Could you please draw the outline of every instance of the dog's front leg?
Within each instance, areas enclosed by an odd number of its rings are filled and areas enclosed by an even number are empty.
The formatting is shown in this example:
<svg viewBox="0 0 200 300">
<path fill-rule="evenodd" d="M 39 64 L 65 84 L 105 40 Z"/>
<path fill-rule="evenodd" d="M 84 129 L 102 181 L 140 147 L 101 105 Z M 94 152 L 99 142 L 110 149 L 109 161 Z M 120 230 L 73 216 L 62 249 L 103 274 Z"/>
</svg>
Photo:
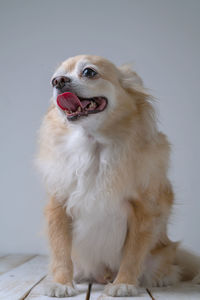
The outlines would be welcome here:
<svg viewBox="0 0 200 300">
<path fill-rule="evenodd" d="M 151 246 L 152 240 L 152 218 L 149 212 L 145 209 L 144 205 L 139 202 L 131 202 L 130 207 L 128 219 L 128 223 L 127 234 L 125 242 L 123 249 L 122 257 L 120 267 L 117 276 L 115 280 L 112 284 L 108 284 L 105 289 L 105 294 L 112 296 L 133 296 L 137 294 L 137 289 L 138 279 L 141 274 L 144 261 L 147 254 Z"/>
<path fill-rule="evenodd" d="M 46 207 L 45 214 L 47 219 L 48 231 L 48 235 L 51 251 L 51 264 L 50 264 L 54 282 L 46 287 L 45 293 L 50 296 L 60 297 L 71 296 L 77 293 L 73 285 L 73 266 L 71 258 L 71 246 L 72 242 L 71 231 L 71 219 L 66 213 L 66 211 L 60 203 L 53 197 L 50 202 Z"/>
</svg>

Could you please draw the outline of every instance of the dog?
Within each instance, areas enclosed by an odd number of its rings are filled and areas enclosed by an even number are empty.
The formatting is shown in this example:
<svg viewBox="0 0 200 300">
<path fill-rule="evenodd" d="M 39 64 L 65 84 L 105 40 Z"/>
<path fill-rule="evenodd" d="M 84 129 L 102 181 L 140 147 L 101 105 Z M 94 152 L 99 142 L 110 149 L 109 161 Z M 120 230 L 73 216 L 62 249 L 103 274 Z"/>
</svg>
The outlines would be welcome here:
<svg viewBox="0 0 200 300">
<path fill-rule="evenodd" d="M 186 262 L 185 253 L 180 254 L 178 243 L 171 241 L 167 234 L 167 226 L 174 200 L 173 188 L 168 177 L 170 146 L 166 136 L 158 130 L 153 100 L 143 85 L 141 78 L 128 66 L 117 67 L 109 61 L 99 56 L 79 55 L 68 59 L 61 64 L 52 77 L 53 93 L 50 107 L 41 125 L 39 137 L 39 149 L 37 157 L 37 164 L 42 174 L 48 195 L 50 200 L 45 210 L 51 254 L 50 266 L 54 282 L 47 288 L 46 295 L 59 297 L 70 296 L 78 293 L 73 281 L 89 280 L 95 282 L 106 283 L 105 294 L 112 296 L 137 296 L 139 285 L 148 286 L 163 286 L 175 284 L 181 280 L 189 280 L 196 275 L 198 279 L 196 260 L 186 268 L 181 268 L 182 261 Z"/>
</svg>

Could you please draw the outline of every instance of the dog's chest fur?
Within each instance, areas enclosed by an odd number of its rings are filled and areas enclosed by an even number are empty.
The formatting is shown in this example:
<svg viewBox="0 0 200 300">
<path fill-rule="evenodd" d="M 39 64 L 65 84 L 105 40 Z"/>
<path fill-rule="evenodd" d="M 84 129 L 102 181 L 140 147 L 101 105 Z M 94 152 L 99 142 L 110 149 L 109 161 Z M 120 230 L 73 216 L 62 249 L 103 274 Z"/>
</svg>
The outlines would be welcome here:
<svg viewBox="0 0 200 300">
<path fill-rule="evenodd" d="M 97 276 L 106 265 L 113 270 L 116 270 L 119 266 L 121 251 L 126 234 L 126 230 L 127 216 L 125 203 L 122 201 L 127 191 L 126 188 L 122 190 L 118 183 L 124 180 L 119 178 L 117 168 L 119 157 L 114 157 L 118 154 L 109 146 L 103 146 L 96 142 L 93 138 L 89 137 L 81 130 L 77 130 L 70 136 L 64 137 L 56 150 L 55 167 L 53 168 L 56 173 L 54 177 L 56 181 L 53 186 L 59 187 L 58 193 L 60 198 L 66 198 L 66 210 L 72 216 L 73 222 L 73 251 L 76 255 L 75 262 L 79 264 L 85 275 L 90 275 Z"/>
</svg>

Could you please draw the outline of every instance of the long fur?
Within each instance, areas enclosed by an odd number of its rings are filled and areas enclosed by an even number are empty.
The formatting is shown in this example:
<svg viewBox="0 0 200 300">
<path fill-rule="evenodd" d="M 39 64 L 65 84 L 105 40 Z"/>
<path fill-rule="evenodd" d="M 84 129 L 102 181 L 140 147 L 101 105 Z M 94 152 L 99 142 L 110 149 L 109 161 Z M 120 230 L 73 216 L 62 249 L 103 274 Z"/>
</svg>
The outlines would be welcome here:
<svg viewBox="0 0 200 300">
<path fill-rule="evenodd" d="M 80 279 L 87 278 L 102 282 L 107 278 L 115 282 L 105 290 L 110 295 L 120 295 L 135 294 L 135 286 L 141 284 L 150 286 L 174 284 L 182 278 L 180 264 L 177 260 L 177 252 L 178 244 L 171 242 L 167 236 L 167 224 L 174 198 L 172 187 L 167 176 L 170 150 L 170 146 L 165 135 L 158 131 L 156 124 L 156 116 L 151 97 L 144 88 L 140 77 L 127 66 L 118 68 L 108 61 L 100 57 L 84 55 L 72 58 L 66 61 L 59 67 L 53 76 L 64 75 L 71 76 L 72 80 L 71 91 L 83 97 L 104 96 L 108 98 L 108 106 L 105 111 L 74 122 L 67 121 L 65 116 L 56 105 L 57 94 L 54 90 L 54 97 L 40 129 L 39 148 L 37 163 L 43 177 L 50 200 L 46 210 L 49 232 L 49 237 L 52 255 L 51 262 L 54 280 L 59 283 L 73 286 L 72 281 L 75 277 Z M 78 74 L 85 65 L 94 66 L 98 71 L 101 77 L 94 82 L 84 81 Z M 70 294 L 65 288 L 65 293 L 60 290 L 59 296 Z M 122 284 L 127 284 L 133 288 L 124 289 Z M 197 275 L 194 271 L 190 270 L 193 276 Z M 51 290 L 51 296 L 57 293 Z"/>
</svg>

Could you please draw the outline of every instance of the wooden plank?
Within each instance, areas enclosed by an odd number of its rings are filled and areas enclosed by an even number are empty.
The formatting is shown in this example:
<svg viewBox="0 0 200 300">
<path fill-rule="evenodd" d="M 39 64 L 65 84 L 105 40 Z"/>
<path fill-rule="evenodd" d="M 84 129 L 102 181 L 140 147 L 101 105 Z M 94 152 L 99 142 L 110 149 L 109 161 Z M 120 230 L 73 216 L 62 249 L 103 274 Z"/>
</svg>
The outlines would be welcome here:
<svg viewBox="0 0 200 300">
<path fill-rule="evenodd" d="M 0 299 L 5 300 L 20 300 L 24 298 L 34 285 L 38 283 L 47 273 L 47 258 L 44 256 L 37 256 L 21 265 L 1 275 L 0 276 Z"/>
<path fill-rule="evenodd" d="M 181 283 L 175 286 L 172 286 L 160 288 L 151 288 L 150 290 L 152 295 L 155 299 L 156 300 L 198 300 L 200 299 L 200 285 L 196 285 L 190 282 L 185 282 L 187 283 Z"/>
<path fill-rule="evenodd" d="M 49 276 L 48 276 L 38 283 L 30 292 L 25 299 L 26 300 L 49 300 L 53 298 L 44 295 L 45 286 L 49 285 L 52 281 L 51 277 Z M 77 284 L 76 287 L 80 293 L 76 295 L 76 296 L 64 298 L 59 298 L 59 300 L 65 299 L 70 300 L 85 300 L 88 287 L 88 284 L 86 283 L 84 284 Z"/>
<path fill-rule="evenodd" d="M 112 299 L 121 300 L 144 300 L 150 300 L 151 298 L 148 294 L 144 288 L 138 288 L 138 296 L 124 297 L 111 297 L 104 294 L 103 295 L 103 291 L 106 285 L 94 284 L 93 283 L 90 296 L 90 300 L 98 300 L 96 299 L 103 300 L 114 300 Z"/>
<path fill-rule="evenodd" d="M 34 257 L 33 255 L 26 255 L 20 254 L 17 254 L 13 255 L 7 255 L 3 257 L 0 257 L 0 275 L 20 265 Z"/>
</svg>

